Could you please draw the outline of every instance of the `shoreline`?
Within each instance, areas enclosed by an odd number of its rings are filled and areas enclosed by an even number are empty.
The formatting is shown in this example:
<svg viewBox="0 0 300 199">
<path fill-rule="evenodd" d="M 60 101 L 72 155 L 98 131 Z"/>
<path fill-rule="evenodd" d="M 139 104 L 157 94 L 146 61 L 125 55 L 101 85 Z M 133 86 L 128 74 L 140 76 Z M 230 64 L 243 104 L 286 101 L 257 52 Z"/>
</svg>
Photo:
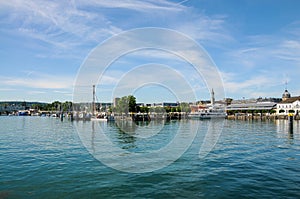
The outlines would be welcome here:
<svg viewBox="0 0 300 199">
<path fill-rule="evenodd" d="M 226 119 L 231 120 L 289 120 L 289 116 L 287 115 L 264 115 L 262 116 L 258 115 L 254 116 L 250 115 L 228 115 L 226 118 Z M 300 116 L 298 114 L 297 116 L 293 116 L 293 120 L 300 120 Z"/>
<path fill-rule="evenodd" d="M 269 120 L 273 121 L 278 120 L 289 120 L 289 116 L 287 115 L 265 115 L 261 116 L 257 115 L 254 116 L 250 115 L 228 115 L 223 119 L 232 120 L 245 120 L 243 121 L 259 120 L 264 121 Z M 149 114 L 149 119 L 134 119 L 130 116 L 115 116 L 114 119 L 120 121 L 124 120 L 125 121 L 140 121 L 144 122 L 149 121 L 156 121 L 175 120 L 196 120 L 187 117 L 186 114 L 180 116 L 175 117 L 170 115 L 164 115 L 164 117 L 152 117 L 154 116 Z M 29 117 L 36 117 L 57 118 L 61 118 L 60 114 L 55 115 L 57 116 L 50 115 L 52 114 L 46 115 L 14 115 L 0 114 L 0 117 Z M 89 118 L 85 118 L 87 119 L 80 118 L 80 119 L 75 117 L 73 118 L 69 115 L 71 114 L 65 114 L 65 112 L 63 118 L 68 120 L 77 121 L 82 120 L 86 121 L 90 121 L 91 119 Z M 300 120 L 300 115 L 296 115 L 298 116 L 293 116 L 293 118 L 292 119 L 296 121 Z M 199 120 L 215 120 L 213 119 L 196 119 Z"/>
</svg>

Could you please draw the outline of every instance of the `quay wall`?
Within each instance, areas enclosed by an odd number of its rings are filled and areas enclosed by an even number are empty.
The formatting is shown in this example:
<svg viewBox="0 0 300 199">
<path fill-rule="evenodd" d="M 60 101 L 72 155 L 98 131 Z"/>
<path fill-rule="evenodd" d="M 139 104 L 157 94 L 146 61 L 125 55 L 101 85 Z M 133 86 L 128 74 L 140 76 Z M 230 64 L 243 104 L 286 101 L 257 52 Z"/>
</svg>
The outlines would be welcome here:
<svg viewBox="0 0 300 199">
<path fill-rule="evenodd" d="M 262 116 L 258 115 L 254 116 L 250 115 L 229 115 L 228 114 L 227 119 L 232 120 L 279 120 L 277 119 L 282 120 L 288 120 L 288 116 L 286 115 L 264 115 Z M 298 115 L 293 117 L 294 120 L 300 120 L 300 116 Z"/>
</svg>

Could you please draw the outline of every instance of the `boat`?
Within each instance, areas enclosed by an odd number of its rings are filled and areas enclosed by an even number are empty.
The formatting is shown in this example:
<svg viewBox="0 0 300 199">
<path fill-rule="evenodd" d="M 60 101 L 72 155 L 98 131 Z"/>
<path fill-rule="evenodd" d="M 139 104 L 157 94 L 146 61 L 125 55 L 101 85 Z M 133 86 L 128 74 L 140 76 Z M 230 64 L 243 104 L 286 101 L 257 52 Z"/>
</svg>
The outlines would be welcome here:
<svg viewBox="0 0 300 199">
<path fill-rule="evenodd" d="M 104 115 L 98 115 L 96 116 L 92 116 L 91 119 L 93 121 L 107 121 L 107 117 Z"/>
<path fill-rule="evenodd" d="M 223 105 L 219 104 L 215 104 L 214 91 L 212 88 L 211 97 L 211 102 L 209 105 L 202 109 L 198 108 L 198 110 L 194 112 L 191 112 L 188 116 L 189 118 L 194 119 L 211 119 L 218 118 L 225 119 L 227 115 L 225 111 L 225 107 Z"/>
<path fill-rule="evenodd" d="M 22 110 L 18 111 L 18 116 L 30 116 L 30 112 L 27 110 Z"/>
<path fill-rule="evenodd" d="M 91 121 L 107 121 L 107 118 L 101 118 L 91 117 Z"/>
<path fill-rule="evenodd" d="M 187 116 L 191 119 L 210 119 L 219 118 L 223 119 L 226 118 L 227 114 L 226 113 L 223 109 L 217 109 L 211 108 L 213 109 L 205 109 L 200 111 L 194 112 L 192 112 Z"/>
</svg>

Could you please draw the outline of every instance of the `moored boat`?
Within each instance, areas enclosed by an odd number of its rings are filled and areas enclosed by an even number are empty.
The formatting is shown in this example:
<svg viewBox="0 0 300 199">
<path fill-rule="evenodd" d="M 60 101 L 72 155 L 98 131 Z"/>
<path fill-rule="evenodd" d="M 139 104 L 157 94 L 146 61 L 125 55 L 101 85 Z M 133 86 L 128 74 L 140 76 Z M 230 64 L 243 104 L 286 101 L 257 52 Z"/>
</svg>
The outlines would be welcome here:
<svg viewBox="0 0 300 199">
<path fill-rule="evenodd" d="M 193 112 L 191 113 L 187 116 L 191 119 L 209 119 L 220 118 L 224 118 L 222 119 L 226 118 L 227 115 L 225 111 L 221 110 L 205 110 L 207 111 L 203 111 Z"/>
<path fill-rule="evenodd" d="M 18 111 L 18 116 L 30 116 L 30 112 L 27 110 L 22 110 Z"/>
</svg>

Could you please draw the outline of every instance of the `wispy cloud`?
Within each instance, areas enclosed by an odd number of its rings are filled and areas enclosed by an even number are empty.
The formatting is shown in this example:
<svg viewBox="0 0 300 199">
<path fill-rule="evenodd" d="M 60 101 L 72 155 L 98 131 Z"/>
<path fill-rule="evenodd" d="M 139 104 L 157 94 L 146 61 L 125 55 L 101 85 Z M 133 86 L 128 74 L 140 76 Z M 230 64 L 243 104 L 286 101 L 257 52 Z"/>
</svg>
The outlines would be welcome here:
<svg viewBox="0 0 300 199">
<path fill-rule="evenodd" d="M 194 39 L 198 39 L 214 41 L 223 41 L 231 38 L 225 31 L 224 24 L 225 18 L 219 16 L 213 18 L 198 14 L 190 8 L 180 4 L 164 0 L 153 1 L 153 0 L 142 1 L 136 0 L 131 1 L 127 0 L 100 1 L 96 0 L 88 1 L 80 0 L 76 0 L 64 2 L 58 1 L 39 1 L 29 0 L 25 1 L 15 0 L 10 1 L 2 1 L 0 4 L 7 7 L 12 11 L 10 15 L 3 19 L 1 23 L 6 25 L 11 24 L 9 34 L 18 34 L 41 41 L 61 51 L 72 50 L 88 45 L 95 45 L 107 38 L 122 31 L 123 24 L 127 24 L 127 28 L 147 27 L 147 18 L 151 17 L 151 19 L 155 18 L 155 24 L 162 27 L 173 28 L 187 34 Z M 127 10 L 128 20 L 131 20 L 131 15 L 135 16 L 130 10 L 140 13 L 141 17 L 134 17 L 133 21 L 130 26 L 124 18 L 119 18 L 117 24 L 114 18 L 110 14 L 108 9 L 122 9 Z M 154 26 L 149 20 L 148 26 Z"/>
<path fill-rule="evenodd" d="M 53 51 L 64 52 L 67 50 L 71 51 L 78 50 L 77 48 L 88 44 L 100 42 L 104 38 L 121 31 L 122 30 L 112 25 L 112 24 L 106 17 L 99 13 L 77 9 L 76 5 L 73 1 L 67 2 L 45 1 L 35 1 L 31 0 L 25 1 L 11 0 L 13 1 L 1 1 L 0 4 L 6 6 L 12 13 L 1 20 L 1 24 L 6 25 L 7 29 L 3 30 L 11 34 L 16 34 L 43 42 L 39 45 L 43 46 L 46 44 L 52 47 Z"/>
<path fill-rule="evenodd" d="M 16 88 L 25 87 L 29 88 L 48 89 L 72 89 L 73 85 L 74 77 L 70 76 L 53 75 L 41 73 L 34 72 L 30 72 L 32 73 L 23 74 L 23 76 L 19 76 L 9 77 L 0 76 L 0 79 L 3 85 Z"/>
<path fill-rule="evenodd" d="M 149 12 L 166 11 L 170 12 L 171 11 L 180 11 L 184 9 L 184 6 L 183 6 L 179 4 L 164 0 L 155 0 L 157 1 L 151 0 L 140 1 L 138 0 L 121 0 L 101 1 L 96 0 L 86 1 L 82 0 L 80 1 L 76 1 L 78 6 L 79 5 L 84 5 L 97 6 L 107 8 L 120 8 L 134 10 L 140 12 Z"/>
<path fill-rule="evenodd" d="M 215 57 L 225 82 L 225 90 L 231 95 L 242 95 L 269 94 L 275 91 L 274 87 L 281 85 L 288 75 L 291 83 L 300 76 L 300 21 L 294 21 L 275 32 L 270 33 L 263 32 L 251 35 L 244 30 L 239 31 L 231 29 L 234 24 L 229 24 L 232 20 L 230 14 L 225 12 L 218 15 L 208 15 L 203 6 L 190 7 L 188 1 L 146 0 L 142 1 L 138 0 L 88 0 L 55 1 L 47 0 L 12 0 L 10 1 L 0 1 L 1 14 L 0 21 L 0 33 L 11 39 L 15 39 L 22 44 L 19 51 L 28 49 L 30 53 L 34 54 L 33 59 L 42 58 L 46 60 L 58 58 L 69 58 L 82 60 L 93 48 L 110 37 L 128 29 L 153 26 L 174 29 L 183 33 L 212 50 L 210 54 Z M 21 87 L 34 91 L 43 92 L 38 89 L 51 89 L 60 92 L 53 92 L 60 95 L 61 89 L 71 89 L 75 77 L 70 75 L 38 74 L 39 73 L 15 75 L 15 71 L 9 75 L 0 77 L 2 84 L 2 89 L 7 91 Z M 147 51 L 134 53 L 139 57 L 140 64 L 146 64 L 155 56 L 160 63 L 180 68 L 169 61 L 175 57 L 167 53 L 155 53 Z M 115 67 L 113 72 L 102 75 L 102 85 L 107 86 L 116 84 L 122 76 L 123 68 Z M 203 90 L 203 84 L 199 85 L 192 81 L 197 82 L 197 77 L 190 76 L 190 82 L 195 89 Z M 178 45 L 185 49 L 189 48 L 179 41 L 174 38 L 174 45 Z M 198 55 L 192 51 L 188 51 L 189 57 L 193 59 Z M 118 66 L 129 65 L 131 60 L 121 60 L 127 62 Z M 67 62 L 56 65 L 55 69 L 69 63 Z M 14 66 L 20 70 L 27 70 L 23 68 Z M 114 51 L 114 47 L 106 49 Z M 9 47 L 0 52 L 6 52 Z M 162 75 L 162 78 L 169 78 Z M 16 53 L 12 49 L 11 53 Z"/>
<path fill-rule="evenodd" d="M 288 61 L 292 61 L 299 66 L 300 66 L 300 39 L 299 41 L 293 40 L 283 40 L 278 47 L 278 48 L 273 51 L 273 54 L 279 58 L 280 59 L 286 60 Z"/>
<path fill-rule="evenodd" d="M 261 73 L 261 74 L 254 76 L 250 76 L 242 80 L 238 77 L 240 75 L 236 73 L 226 73 L 222 72 L 222 75 L 224 82 L 225 89 L 227 97 L 237 96 L 240 97 L 244 96 L 245 97 L 252 97 L 256 98 L 261 96 L 263 97 L 278 96 L 278 94 L 274 93 L 274 89 L 283 85 L 284 84 L 275 77 L 265 74 Z"/>
</svg>

